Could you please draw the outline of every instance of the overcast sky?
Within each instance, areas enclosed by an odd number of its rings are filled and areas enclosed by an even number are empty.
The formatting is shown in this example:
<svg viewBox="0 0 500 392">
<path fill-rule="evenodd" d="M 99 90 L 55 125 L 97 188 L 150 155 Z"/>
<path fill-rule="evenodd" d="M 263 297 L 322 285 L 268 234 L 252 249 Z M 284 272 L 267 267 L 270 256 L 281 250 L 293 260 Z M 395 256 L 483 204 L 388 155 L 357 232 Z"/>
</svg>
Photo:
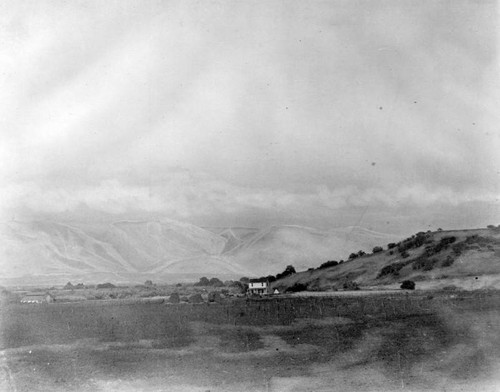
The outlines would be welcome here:
<svg viewBox="0 0 500 392">
<path fill-rule="evenodd" d="M 468 227 L 500 222 L 500 91 L 498 1 L 368 1 L 272 1 L 49 1 L 0 2 L 0 105 L 1 203 L 4 219 L 175 219 L 201 225 L 247 225 L 292 224 L 324 227 L 359 225 L 386 232 L 402 232 L 439 227 Z"/>
</svg>

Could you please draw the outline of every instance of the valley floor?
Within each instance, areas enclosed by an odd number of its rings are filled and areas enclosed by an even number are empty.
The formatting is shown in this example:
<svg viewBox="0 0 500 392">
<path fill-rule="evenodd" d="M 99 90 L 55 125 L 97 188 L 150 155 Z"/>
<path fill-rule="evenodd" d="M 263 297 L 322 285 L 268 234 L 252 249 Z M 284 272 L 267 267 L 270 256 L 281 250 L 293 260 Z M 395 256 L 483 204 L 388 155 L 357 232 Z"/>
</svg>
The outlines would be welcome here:
<svg viewBox="0 0 500 392">
<path fill-rule="evenodd" d="M 1 309 L 2 318 L 0 362 L 0 390 L 13 391 L 263 391 L 498 391 L 500 387 L 500 292 L 495 292 L 426 293 L 391 294 L 301 298 L 297 297 L 234 301 L 226 304 L 178 305 L 154 304 L 55 304 L 31 307 L 10 305 Z"/>
</svg>

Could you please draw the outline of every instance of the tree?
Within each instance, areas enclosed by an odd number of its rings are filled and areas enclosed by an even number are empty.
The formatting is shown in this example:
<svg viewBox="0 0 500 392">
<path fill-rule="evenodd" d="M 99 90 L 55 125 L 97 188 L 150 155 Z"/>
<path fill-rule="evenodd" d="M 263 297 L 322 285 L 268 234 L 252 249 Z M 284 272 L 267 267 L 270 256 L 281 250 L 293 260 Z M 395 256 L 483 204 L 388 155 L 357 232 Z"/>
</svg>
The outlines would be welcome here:
<svg viewBox="0 0 500 392">
<path fill-rule="evenodd" d="M 373 253 L 378 253 L 383 251 L 383 248 L 379 246 L 377 246 L 373 248 Z"/>
<path fill-rule="evenodd" d="M 224 284 L 220 279 L 216 278 L 211 278 L 209 282 L 209 285 L 215 287 L 220 287 L 224 286 Z"/>
<path fill-rule="evenodd" d="M 73 284 L 70 282 L 68 282 L 64 287 L 63 289 L 66 290 L 70 290 L 74 288 Z"/>
<path fill-rule="evenodd" d="M 415 288 L 415 282 L 410 280 L 406 280 L 404 281 L 403 281 L 400 287 L 401 289 L 408 290 L 414 290 Z"/>
<path fill-rule="evenodd" d="M 294 274 L 296 273 L 296 271 L 294 267 L 292 266 L 294 265 L 288 265 L 285 270 L 284 273 L 287 273 L 287 275 Z"/>
<path fill-rule="evenodd" d="M 388 249 L 392 249 L 392 248 L 396 247 L 396 243 L 390 243 L 387 245 Z"/>
<path fill-rule="evenodd" d="M 204 277 L 200 278 L 199 282 L 196 283 L 195 286 L 206 286 L 210 285 L 210 282 L 208 278 Z"/>
<path fill-rule="evenodd" d="M 153 282 L 150 280 L 146 280 L 144 284 L 144 285 L 148 287 L 152 287 L 153 286 Z"/>
<path fill-rule="evenodd" d="M 247 277 L 241 277 L 239 281 L 243 283 L 247 283 L 245 284 L 249 283 L 250 279 Z"/>
</svg>

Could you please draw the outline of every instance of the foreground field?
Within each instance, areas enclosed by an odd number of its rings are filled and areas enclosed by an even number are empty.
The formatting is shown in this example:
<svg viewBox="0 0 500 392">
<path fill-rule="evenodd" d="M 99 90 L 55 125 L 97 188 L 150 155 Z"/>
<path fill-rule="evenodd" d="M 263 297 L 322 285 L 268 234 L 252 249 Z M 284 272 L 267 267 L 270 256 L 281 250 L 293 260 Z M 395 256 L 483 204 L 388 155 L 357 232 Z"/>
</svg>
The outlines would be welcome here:
<svg viewBox="0 0 500 392">
<path fill-rule="evenodd" d="M 346 297 L 276 298 L 268 300 L 236 301 L 225 304 L 182 305 L 107 303 L 55 304 L 43 306 L 9 306 L 2 309 L 0 369 L 0 390 L 11 391 L 335 391 L 441 391 L 500 390 L 500 343 L 498 328 L 500 321 L 500 294 L 496 292 L 458 293 L 414 293 L 407 295 L 385 295 Z"/>
</svg>

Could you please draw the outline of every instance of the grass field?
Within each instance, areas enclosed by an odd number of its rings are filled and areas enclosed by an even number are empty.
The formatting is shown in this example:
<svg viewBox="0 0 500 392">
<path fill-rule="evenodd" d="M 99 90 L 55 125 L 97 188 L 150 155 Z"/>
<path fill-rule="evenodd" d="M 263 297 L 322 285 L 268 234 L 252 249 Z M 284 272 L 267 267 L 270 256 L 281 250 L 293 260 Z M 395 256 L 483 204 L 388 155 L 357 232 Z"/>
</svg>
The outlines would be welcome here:
<svg viewBox="0 0 500 392">
<path fill-rule="evenodd" d="M 225 304 L 173 305 L 156 303 L 92 302 L 32 306 L 10 305 L 1 308 L 0 390 L 11 391 L 333 391 L 447 391 L 500 390 L 500 292 L 414 293 L 406 295 L 381 294 L 377 295 L 294 297 L 259 300 L 234 300 Z"/>
</svg>

